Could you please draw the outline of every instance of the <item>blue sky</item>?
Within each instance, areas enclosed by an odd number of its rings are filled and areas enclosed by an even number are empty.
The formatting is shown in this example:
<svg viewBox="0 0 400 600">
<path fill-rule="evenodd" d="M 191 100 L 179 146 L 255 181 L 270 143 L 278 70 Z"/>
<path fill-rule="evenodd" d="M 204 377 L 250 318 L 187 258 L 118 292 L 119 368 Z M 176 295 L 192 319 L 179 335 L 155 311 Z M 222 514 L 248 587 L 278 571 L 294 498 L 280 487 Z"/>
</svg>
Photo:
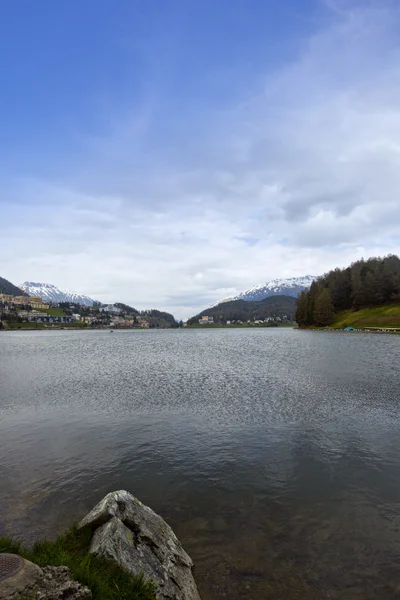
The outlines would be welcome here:
<svg viewBox="0 0 400 600">
<path fill-rule="evenodd" d="M 50 282 L 105 301 L 124 301 L 140 308 L 153 307 L 168 309 L 179 317 L 189 316 L 219 299 L 270 278 L 320 273 L 364 256 L 400 251 L 400 203 L 397 197 L 400 180 L 400 10 L 396 2 L 367 0 L 242 0 L 196 1 L 72 0 L 63 3 L 50 0 L 18 0 L 0 3 L 0 206 L 3 246 L 0 274 L 18 284 L 25 280 Z"/>
</svg>

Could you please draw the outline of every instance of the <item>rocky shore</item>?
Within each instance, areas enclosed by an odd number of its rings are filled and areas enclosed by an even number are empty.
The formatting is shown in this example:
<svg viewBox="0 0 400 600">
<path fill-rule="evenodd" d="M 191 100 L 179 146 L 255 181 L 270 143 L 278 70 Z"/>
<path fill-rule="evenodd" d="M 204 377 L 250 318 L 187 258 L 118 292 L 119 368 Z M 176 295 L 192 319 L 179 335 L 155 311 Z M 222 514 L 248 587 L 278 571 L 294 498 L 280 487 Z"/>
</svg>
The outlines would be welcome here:
<svg viewBox="0 0 400 600">
<path fill-rule="evenodd" d="M 78 530 L 90 531 L 90 543 L 88 549 L 88 554 L 113 563 L 123 571 L 134 577 L 153 583 L 157 600 L 201 600 L 193 575 L 193 562 L 182 547 L 171 528 L 162 518 L 127 491 L 121 490 L 109 494 L 90 511 L 78 525 Z M 0 557 L 0 599 L 5 600 L 15 600 L 19 598 L 28 598 L 32 600 L 59 600 L 67 598 L 71 600 L 87 600 L 94 597 L 89 587 L 72 578 L 69 569 L 65 566 L 38 566 L 27 560 L 19 558 L 15 555 L 2 553 Z"/>
</svg>

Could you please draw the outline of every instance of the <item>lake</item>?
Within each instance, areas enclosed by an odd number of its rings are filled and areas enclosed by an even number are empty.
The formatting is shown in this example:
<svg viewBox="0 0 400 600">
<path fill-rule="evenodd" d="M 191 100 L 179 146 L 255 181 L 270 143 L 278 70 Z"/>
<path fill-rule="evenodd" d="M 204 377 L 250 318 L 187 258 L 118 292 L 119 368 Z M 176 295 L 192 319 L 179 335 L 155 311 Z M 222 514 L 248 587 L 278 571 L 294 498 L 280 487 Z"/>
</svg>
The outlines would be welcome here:
<svg viewBox="0 0 400 600">
<path fill-rule="evenodd" d="M 166 518 L 196 563 L 195 576 L 203 600 L 391 599 L 400 595 L 400 336 L 307 332 L 284 329 L 199 329 L 193 330 L 114 331 L 4 332 L 0 334 L 0 532 L 17 535 L 28 543 L 42 536 L 52 537 L 81 517 L 110 490 L 127 489 Z"/>
</svg>

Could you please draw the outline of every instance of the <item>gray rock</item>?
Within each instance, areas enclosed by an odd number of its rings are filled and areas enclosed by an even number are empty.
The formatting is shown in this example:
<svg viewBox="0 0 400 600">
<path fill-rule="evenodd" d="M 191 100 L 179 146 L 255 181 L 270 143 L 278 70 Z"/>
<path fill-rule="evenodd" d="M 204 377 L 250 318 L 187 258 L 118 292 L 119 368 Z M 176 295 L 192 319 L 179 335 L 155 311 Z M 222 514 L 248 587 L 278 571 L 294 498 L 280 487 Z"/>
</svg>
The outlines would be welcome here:
<svg viewBox="0 0 400 600">
<path fill-rule="evenodd" d="M 43 574 L 42 570 L 35 564 L 25 559 L 22 559 L 22 567 L 13 575 L 0 580 L 0 599 L 2 600 L 20 597 L 19 596 L 23 593 L 30 592 L 34 587 L 39 579 Z"/>
<path fill-rule="evenodd" d="M 161 600 L 201 600 L 192 574 L 193 562 L 184 550 L 171 528 L 162 518 L 132 495 L 124 490 L 108 494 L 80 523 L 79 527 L 90 526 L 95 529 L 90 548 L 90 552 L 114 561 L 127 571 L 135 575 L 143 574 L 146 579 L 152 579 L 158 586 L 157 597 Z"/>
<path fill-rule="evenodd" d="M 68 597 L 68 600 L 91 600 L 92 594 L 88 588 L 72 579 L 69 569 L 64 566 L 55 567 L 53 566 L 47 566 L 42 569 L 42 574 L 37 587 L 33 596 L 34 600 L 64 600 Z"/>
<path fill-rule="evenodd" d="M 0 582 L 0 600 L 17 600 L 21 599 L 38 600 L 82 600 L 92 600 L 92 594 L 90 590 L 86 587 L 72 579 L 69 569 L 64 566 L 55 567 L 51 566 L 40 568 L 33 563 L 24 559 L 24 566 L 17 574 Z"/>
</svg>

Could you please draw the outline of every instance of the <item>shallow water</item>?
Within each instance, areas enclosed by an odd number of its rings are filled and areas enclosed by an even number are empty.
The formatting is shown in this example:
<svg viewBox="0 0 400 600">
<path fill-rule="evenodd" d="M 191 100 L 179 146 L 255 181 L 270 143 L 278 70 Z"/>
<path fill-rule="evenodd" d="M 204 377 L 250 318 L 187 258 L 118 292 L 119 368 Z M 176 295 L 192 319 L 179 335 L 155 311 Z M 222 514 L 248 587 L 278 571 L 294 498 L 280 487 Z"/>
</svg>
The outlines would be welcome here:
<svg viewBox="0 0 400 600">
<path fill-rule="evenodd" d="M 400 338 L 396 336 L 301 332 L 286 329 L 199 330 L 88 332 L 13 332 L 0 334 L 0 531 L 31 541 L 40 536 L 52 536 L 81 517 L 107 492 L 124 487 L 161 514 L 170 523 L 196 564 L 196 578 L 203 600 L 238 599 L 400 599 Z"/>
</svg>

